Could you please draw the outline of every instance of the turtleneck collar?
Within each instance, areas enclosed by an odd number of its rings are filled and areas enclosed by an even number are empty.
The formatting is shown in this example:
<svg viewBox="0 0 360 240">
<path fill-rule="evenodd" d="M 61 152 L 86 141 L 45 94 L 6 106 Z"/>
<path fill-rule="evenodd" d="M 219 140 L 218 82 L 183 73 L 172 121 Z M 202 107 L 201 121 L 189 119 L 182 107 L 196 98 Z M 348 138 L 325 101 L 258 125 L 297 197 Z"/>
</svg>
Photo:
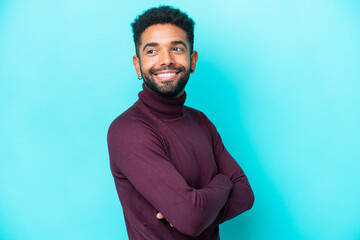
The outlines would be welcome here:
<svg viewBox="0 0 360 240">
<path fill-rule="evenodd" d="M 157 116 L 163 119 L 173 119 L 181 117 L 183 114 L 183 109 L 184 103 L 186 99 L 186 95 L 185 91 L 184 94 L 177 98 L 171 98 L 162 96 L 157 94 L 153 92 L 149 89 L 143 83 L 143 91 L 139 92 L 138 96 L 141 101 Z"/>
</svg>

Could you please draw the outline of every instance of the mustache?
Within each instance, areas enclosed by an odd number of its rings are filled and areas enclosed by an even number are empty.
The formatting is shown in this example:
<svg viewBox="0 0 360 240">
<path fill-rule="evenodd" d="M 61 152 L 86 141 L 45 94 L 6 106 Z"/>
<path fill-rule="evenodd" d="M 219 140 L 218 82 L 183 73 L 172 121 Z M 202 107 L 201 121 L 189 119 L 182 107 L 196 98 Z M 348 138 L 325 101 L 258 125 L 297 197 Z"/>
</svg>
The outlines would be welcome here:
<svg viewBox="0 0 360 240">
<path fill-rule="evenodd" d="M 181 66 L 182 67 L 169 67 L 155 68 L 151 68 L 149 71 L 150 74 L 154 74 L 159 71 L 174 70 L 180 72 L 185 72 L 185 68 Z"/>
</svg>

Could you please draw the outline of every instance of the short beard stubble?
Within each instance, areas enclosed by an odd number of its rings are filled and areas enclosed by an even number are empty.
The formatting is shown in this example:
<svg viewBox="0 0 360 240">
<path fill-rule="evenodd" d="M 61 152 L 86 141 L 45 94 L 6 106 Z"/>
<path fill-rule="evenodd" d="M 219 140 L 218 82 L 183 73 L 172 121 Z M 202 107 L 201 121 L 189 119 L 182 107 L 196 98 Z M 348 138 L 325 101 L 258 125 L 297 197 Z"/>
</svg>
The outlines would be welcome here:
<svg viewBox="0 0 360 240">
<path fill-rule="evenodd" d="M 145 85 L 151 90 L 159 95 L 167 97 L 174 97 L 178 96 L 185 87 L 189 79 L 190 75 L 190 68 L 187 72 L 184 67 L 173 67 L 169 66 L 171 67 L 165 67 L 157 69 L 153 68 L 149 70 L 148 74 L 143 72 L 140 66 L 140 69 L 144 82 Z M 164 86 L 159 86 L 156 82 L 154 78 L 153 74 L 158 71 L 164 71 L 166 70 L 174 70 L 178 71 L 178 74 L 183 74 L 178 81 L 174 84 L 170 82 L 166 82 L 165 81 Z"/>
</svg>

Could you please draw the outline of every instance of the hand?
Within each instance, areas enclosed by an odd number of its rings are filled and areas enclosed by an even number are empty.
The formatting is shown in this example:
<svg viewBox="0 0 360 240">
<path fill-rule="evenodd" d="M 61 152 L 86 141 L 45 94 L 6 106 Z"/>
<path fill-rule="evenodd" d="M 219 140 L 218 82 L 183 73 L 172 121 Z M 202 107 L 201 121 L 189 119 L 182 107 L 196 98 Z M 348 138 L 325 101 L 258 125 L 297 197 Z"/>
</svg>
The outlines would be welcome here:
<svg viewBox="0 0 360 240">
<path fill-rule="evenodd" d="M 158 212 L 156 216 L 158 218 L 156 219 L 163 220 L 163 219 L 166 220 L 164 216 L 159 212 Z M 168 224 L 172 227 L 174 226 L 170 223 Z"/>
</svg>

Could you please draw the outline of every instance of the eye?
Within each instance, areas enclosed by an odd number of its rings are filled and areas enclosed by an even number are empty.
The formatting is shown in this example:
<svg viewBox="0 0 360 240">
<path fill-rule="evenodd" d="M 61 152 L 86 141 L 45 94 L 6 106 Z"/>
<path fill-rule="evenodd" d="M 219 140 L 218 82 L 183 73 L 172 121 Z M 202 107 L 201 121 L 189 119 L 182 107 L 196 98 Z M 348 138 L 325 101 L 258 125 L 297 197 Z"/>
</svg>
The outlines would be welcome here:
<svg viewBox="0 0 360 240">
<path fill-rule="evenodd" d="M 155 53 L 155 49 L 149 49 L 147 52 L 147 54 L 154 54 Z"/>
<path fill-rule="evenodd" d="M 179 47 L 175 47 L 172 49 L 176 52 L 182 52 L 183 50 L 183 49 Z"/>
</svg>

